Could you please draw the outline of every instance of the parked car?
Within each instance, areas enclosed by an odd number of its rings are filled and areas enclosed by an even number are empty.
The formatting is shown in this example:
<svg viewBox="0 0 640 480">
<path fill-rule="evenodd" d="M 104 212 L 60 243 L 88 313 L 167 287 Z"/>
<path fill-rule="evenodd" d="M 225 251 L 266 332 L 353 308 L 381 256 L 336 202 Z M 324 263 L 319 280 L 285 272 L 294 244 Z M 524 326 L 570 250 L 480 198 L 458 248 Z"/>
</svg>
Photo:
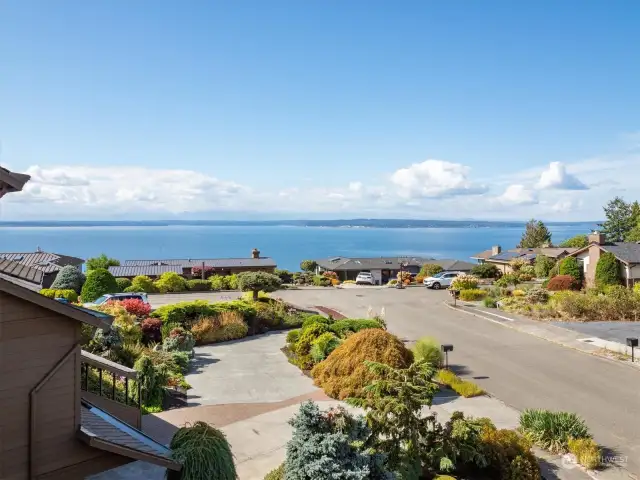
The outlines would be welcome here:
<svg viewBox="0 0 640 480">
<path fill-rule="evenodd" d="M 423 284 L 428 288 L 432 288 L 437 290 L 444 287 L 449 287 L 453 279 L 463 272 L 451 272 L 443 271 L 431 277 L 428 277 L 423 280 Z"/>
<path fill-rule="evenodd" d="M 370 285 L 374 285 L 375 281 L 373 275 L 369 272 L 361 272 L 357 275 L 356 280 L 356 284 L 358 285 L 365 284 Z"/>
<path fill-rule="evenodd" d="M 115 301 L 120 301 L 130 299 L 137 299 L 142 301 L 148 304 L 147 294 L 143 292 L 138 293 L 124 293 L 106 294 L 96 299 L 94 302 L 84 303 L 83 306 L 87 308 L 95 307 L 100 305 L 110 300 Z"/>
</svg>

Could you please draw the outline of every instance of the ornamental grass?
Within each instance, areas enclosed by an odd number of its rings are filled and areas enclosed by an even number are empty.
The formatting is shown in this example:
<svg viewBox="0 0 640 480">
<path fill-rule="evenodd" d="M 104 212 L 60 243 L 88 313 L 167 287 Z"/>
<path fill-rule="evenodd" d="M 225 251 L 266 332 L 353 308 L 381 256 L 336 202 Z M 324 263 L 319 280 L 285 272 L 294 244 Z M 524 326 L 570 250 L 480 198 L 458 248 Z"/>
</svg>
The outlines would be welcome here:
<svg viewBox="0 0 640 480">
<path fill-rule="evenodd" d="M 360 397 L 364 394 L 363 389 L 376 379 L 376 375 L 367 368 L 364 362 L 368 361 L 386 364 L 395 368 L 408 368 L 413 359 L 413 355 L 397 337 L 384 330 L 378 329 L 365 329 L 351 335 L 322 362 L 316 365 L 311 372 L 315 384 L 323 389 L 328 396 L 342 400 L 349 397 Z"/>
</svg>

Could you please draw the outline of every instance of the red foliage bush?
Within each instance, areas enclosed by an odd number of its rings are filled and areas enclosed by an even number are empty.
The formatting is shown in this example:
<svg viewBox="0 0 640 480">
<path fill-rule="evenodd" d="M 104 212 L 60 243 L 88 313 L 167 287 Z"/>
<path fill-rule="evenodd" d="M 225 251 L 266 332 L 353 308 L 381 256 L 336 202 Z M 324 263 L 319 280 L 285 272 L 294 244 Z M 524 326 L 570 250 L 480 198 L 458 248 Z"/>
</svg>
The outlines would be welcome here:
<svg viewBox="0 0 640 480">
<path fill-rule="evenodd" d="M 203 270 L 201 266 L 194 266 L 196 267 L 192 267 L 192 271 L 191 271 L 193 278 L 197 279 L 201 279 L 202 277 L 202 270 Z M 204 269 L 204 278 L 207 279 L 213 275 L 214 271 L 213 267 L 209 266 L 205 266 Z"/>
<path fill-rule="evenodd" d="M 154 342 L 158 343 L 162 341 L 162 336 L 161 332 L 162 322 L 160 319 L 152 318 L 147 318 L 141 322 L 141 327 L 143 335 L 143 340 L 146 344 Z"/>
<path fill-rule="evenodd" d="M 125 308 L 127 312 L 134 315 L 139 318 L 143 318 L 148 316 L 151 311 L 151 304 L 146 303 L 139 299 L 126 299 L 119 302 Z"/>
<path fill-rule="evenodd" d="M 580 290 L 580 284 L 573 276 L 569 275 L 557 275 L 549 280 L 547 287 L 547 289 L 551 291 L 574 290 Z"/>
</svg>

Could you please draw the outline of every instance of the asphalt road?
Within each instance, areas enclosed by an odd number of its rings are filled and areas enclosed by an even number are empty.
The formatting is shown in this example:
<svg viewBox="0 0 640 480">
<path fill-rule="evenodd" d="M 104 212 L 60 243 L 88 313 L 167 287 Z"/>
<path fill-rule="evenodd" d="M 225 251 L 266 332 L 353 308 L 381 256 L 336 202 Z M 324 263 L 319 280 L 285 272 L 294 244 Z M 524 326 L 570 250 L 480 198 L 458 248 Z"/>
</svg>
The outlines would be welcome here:
<svg viewBox="0 0 640 480">
<path fill-rule="evenodd" d="M 446 292 L 427 291 L 421 288 L 402 289 L 343 289 L 284 291 L 277 293 L 284 299 L 300 306 L 326 306 L 340 311 L 349 317 L 365 317 L 370 306 L 377 311 L 384 307 L 389 330 L 404 340 L 413 341 L 425 335 L 436 337 L 441 343 L 452 343 L 455 349 L 450 356 L 450 363 L 463 377 L 472 378 L 488 392 L 516 409 L 541 408 L 576 412 L 585 418 L 597 442 L 610 450 L 605 454 L 621 456 L 617 460 L 629 471 L 640 475 L 640 370 L 573 350 L 496 324 L 476 317 L 453 311 L 442 304 L 447 297 Z"/>
<path fill-rule="evenodd" d="M 595 337 L 624 344 L 626 345 L 626 338 L 633 337 L 640 337 L 640 322 L 550 322 L 555 325 L 582 333 L 586 337 Z"/>
</svg>

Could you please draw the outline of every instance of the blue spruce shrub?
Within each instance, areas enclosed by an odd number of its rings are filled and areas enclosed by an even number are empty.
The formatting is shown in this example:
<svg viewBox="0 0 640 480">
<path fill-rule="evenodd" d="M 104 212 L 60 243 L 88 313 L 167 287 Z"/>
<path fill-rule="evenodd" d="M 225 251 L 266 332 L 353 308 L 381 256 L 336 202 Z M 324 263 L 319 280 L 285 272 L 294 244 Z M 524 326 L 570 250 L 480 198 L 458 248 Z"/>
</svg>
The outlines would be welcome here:
<svg viewBox="0 0 640 480">
<path fill-rule="evenodd" d="M 309 401 L 302 404 L 298 413 L 289 422 L 294 429 L 292 438 L 287 445 L 284 480 L 391 480 L 395 477 L 385 469 L 386 459 L 384 455 L 372 453 L 360 447 L 369 436 L 370 432 L 363 417 L 353 417 L 342 408 L 322 412 L 314 402 Z"/>
</svg>

